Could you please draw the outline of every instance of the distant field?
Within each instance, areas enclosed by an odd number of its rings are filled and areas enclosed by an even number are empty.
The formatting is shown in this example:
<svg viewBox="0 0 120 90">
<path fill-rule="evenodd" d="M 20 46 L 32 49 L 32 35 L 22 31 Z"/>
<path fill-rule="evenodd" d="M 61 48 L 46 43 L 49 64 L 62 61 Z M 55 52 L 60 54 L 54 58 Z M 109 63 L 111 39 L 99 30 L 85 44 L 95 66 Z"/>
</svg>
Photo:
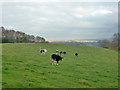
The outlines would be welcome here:
<svg viewBox="0 0 120 90">
<path fill-rule="evenodd" d="M 70 45 L 59 44 L 37 43 L 10 43 L 8 44 L 2 44 L 2 84 L 3 88 L 117 88 L 118 86 L 118 55 L 117 51 L 101 48 L 84 46 Z M 60 62 L 58 66 L 54 65 L 52 65 L 50 55 L 51 57 L 51 54 L 55 53 L 56 50 L 64 51 L 68 52 L 66 56 L 63 56 L 64 60 Z M 40 47 L 45 48 L 49 51 L 46 55 L 42 55 L 38 52 Z M 75 51 L 79 53 L 79 57 L 76 59 L 74 55 Z"/>
</svg>

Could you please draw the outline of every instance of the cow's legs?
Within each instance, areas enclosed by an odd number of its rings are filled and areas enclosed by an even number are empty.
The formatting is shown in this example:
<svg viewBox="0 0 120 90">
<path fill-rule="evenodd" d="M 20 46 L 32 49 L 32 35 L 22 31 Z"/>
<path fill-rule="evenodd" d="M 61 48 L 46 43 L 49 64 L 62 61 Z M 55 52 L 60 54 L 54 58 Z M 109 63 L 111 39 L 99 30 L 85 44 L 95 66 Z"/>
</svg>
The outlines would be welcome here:
<svg viewBox="0 0 120 90">
<path fill-rule="evenodd" d="M 56 61 L 54 59 L 54 65 Z"/>
<path fill-rule="evenodd" d="M 52 64 L 53 66 L 54 61 L 52 58 Z"/>
<path fill-rule="evenodd" d="M 58 62 L 57 60 L 57 64 L 58 66 Z"/>
<path fill-rule="evenodd" d="M 44 52 L 41 52 L 41 56 L 43 53 Z"/>
</svg>

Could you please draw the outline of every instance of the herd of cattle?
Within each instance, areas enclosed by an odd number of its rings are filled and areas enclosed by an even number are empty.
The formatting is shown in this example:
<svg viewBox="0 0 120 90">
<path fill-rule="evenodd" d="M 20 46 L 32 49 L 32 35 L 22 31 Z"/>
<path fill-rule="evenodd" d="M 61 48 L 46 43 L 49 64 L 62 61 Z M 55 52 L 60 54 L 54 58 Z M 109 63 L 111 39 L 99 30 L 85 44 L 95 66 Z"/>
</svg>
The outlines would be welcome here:
<svg viewBox="0 0 120 90">
<path fill-rule="evenodd" d="M 51 59 L 52 59 L 52 64 L 55 64 L 56 61 L 57 61 L 57 66 L 59 61 L 61 60 L 62 61 L 63 57 L 61 56 L 66 55 L 68 53 L 65 51 L 63 53 L 62 51 L 59 53 L 59 51 L 58 50 L 56 50 L 56 54 L 53 54 L 51 55 Z M 42 55 L 47 53 L 47 50 L 45 49 L 40 48 L 40 52 L 42 56 Z M 78 57 L 78 53 L 75 53 L 75 56 L 77 58 Z M 59 55 L 60 54 L 60 55 Z"/>
</svg>

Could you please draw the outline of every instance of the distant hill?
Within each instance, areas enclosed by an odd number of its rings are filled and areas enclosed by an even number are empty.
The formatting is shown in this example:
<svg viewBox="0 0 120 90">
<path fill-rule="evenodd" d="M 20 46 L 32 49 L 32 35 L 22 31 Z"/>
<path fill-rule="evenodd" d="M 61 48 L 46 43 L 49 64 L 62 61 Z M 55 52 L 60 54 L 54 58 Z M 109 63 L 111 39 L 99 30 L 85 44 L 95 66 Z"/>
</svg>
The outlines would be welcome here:
<svg viewBox="0 0 120 90">
<path fill-rule="evenodd" d="M 93 39 L 81 39 L 79 40 L 84 40 L 93 41 L 106 40 L 110 40 L 110 41 L 114 38 L 110 37 L 112 38 L 105 38 Z M 76 39 L 74 40 L 78 40 L 80 39 Z"/>
<path fill-rule="evenodd" d="M 87 42 L 98 42 L 94 40 L 48 40 L 48 42 L 82 42 L 80 43 Z"/>
<path fill-rule="evenodd" d="M 42 37 L 38 37 L 40 36 L 35 37 L 34 35 L 30 35 L 26 34 L 23 32 L 12 30 L 8 30 L 3 27 L 0 27 L 1 33 L 2 31 L 2 37 L 1 35 L 2 41 L 1 39 L 2 43 L 8 43 L 6 42 L 11 43 L 31 43 L 36 42 L 37 43 L 41 42 L 45 42 L 45 39 Z"/>
</svg>

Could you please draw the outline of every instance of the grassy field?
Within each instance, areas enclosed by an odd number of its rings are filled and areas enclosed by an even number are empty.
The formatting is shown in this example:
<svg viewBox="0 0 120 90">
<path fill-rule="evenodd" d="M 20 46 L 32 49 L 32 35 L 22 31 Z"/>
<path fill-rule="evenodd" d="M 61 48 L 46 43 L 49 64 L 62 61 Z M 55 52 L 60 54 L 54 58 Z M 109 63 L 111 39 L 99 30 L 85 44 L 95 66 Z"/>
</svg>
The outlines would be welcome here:
<svg viewBox="0 0 120 90">
<path fill-rule="evenodd" d="M 102 48 L 92 47 L 83 46 L 71 45 L 58 44 L 36 43 L 11 43 L 7 44 L 2 44 L 2 87 L 5 88 L 117 88 L 118 86 L 118 55 L 117 51 Z M 59 65 L 52 65 L 51 58 L 51 54 L 55 53 L 56 50 L 65 51 L 67 52 L 67 55 L 62 57 L 64 57 L 63 61 L 60 61 Z M 40 47 L 48 49 L 48 53 L 44 55 L 39 54 L 39 49 Z M 79 58 L 75 58 L 74 54 L 76 52 L 80 53 L 79 54 Z"/>
</svg>

